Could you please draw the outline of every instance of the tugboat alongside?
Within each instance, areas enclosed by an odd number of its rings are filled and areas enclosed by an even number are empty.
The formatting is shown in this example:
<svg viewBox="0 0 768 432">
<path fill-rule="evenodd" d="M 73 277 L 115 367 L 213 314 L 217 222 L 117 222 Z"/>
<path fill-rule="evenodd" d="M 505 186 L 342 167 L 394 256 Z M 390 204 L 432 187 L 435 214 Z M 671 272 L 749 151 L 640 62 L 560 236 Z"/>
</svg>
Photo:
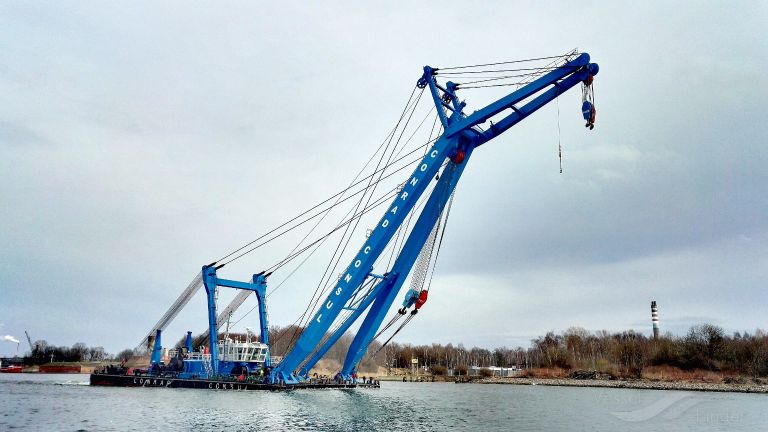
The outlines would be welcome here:
<svg viewBox="0 0 768 432">
<path fill-rule="evenodd" d="M 13 364 L 6 366 L 2 366 L 2 362 L 0 360 L 0 373 L 22 373 L 22 366 Z"/>
</svg>

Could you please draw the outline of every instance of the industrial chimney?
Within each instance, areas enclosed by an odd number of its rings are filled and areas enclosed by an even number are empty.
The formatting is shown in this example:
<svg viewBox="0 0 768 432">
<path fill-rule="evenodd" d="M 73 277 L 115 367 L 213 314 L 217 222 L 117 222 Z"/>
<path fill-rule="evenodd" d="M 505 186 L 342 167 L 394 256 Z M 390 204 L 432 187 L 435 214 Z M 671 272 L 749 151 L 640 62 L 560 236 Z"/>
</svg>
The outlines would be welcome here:
<svg viewBox="0 0 768 432">
<path fill-rule="evenodd" d="M 653 331 L 653 335 L 654 339 L 658 339 L 659 335 L 659 323 L 658 310 L 656 301 L 651 301 L 651 312 Z"/>
</svg>

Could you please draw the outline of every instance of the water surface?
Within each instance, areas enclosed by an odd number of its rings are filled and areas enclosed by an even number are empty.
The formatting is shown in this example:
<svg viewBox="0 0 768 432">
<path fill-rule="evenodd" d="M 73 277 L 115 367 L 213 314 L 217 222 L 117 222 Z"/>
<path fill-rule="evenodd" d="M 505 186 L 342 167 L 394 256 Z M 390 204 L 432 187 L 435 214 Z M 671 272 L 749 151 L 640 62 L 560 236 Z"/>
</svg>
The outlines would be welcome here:
<svg viewBox="0 0 768 432">
<path fill-rule="evenodd" d="M 465 430 L 478 431 L 517 430 L 578 431 L 654 431 L 669 430 L 692 431 L 768 431 L 768 395 L 726 393 L 504 385 L 382 382 L 382 389 L 326 390 L 302 390 L 283 392 L 179 389 L 90 387 L 87 375 L 1 374 L 0 379 L 0 430 L 46 430 L 91 431 L 156 430 L 164 428 L 171 430 L 234 430 L 419 431 Z"/>
</svg>

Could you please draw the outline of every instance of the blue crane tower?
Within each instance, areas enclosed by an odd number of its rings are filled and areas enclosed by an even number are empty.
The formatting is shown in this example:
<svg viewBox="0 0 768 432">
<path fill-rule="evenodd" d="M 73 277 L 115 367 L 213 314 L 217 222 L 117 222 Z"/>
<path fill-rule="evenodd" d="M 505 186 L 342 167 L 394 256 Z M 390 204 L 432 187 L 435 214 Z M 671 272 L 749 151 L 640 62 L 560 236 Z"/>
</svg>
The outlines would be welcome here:
<svg viewBox="0 0 768 432">
<path fill-rule="evenodd" d="M 338 376 L 343 379 L 351 379 L 383 321 L 425 244 L 433 233 L 473 153 L 477 148 L 500 135 L 566 91 L 579 84 L 584 86 L 583 114 L 589 128 L 594 126 L 595 110 L 590 94 L 592 81 L 599 69 L 586 52 L 573 58 L 481 109 L 469 114 L 462 112 L 466 104 L 456 96 L 462 85 L 449 81 L 442 85 L 437 82 L 441 69 L 425 66 L 416 86 L 421 89 L 428 89 L 444 132 L 431 146 L 405 182 L 365 241 L 304 329 L 294 345 L 281 361 L 270 369 L 268 382 L 288 385 L 300 383 L 307 378 L 310 370 L 355 322 L 362 319 Z M 202 280 L 207 292 L 209 327 L 208 335 L 214 376 L 218 372 L 216 294 L 219 286 L 255 291 L 258 299 L 262 341 L 267 344 L 267 321 L 265 301 L 266 280 L 269 274 L 256 274 L 251 282 L 239 282 L 217 278 L 216 271 L 224 265 L 214 263 L 203 267 Z M 436 182 L 392 267 L 385 274 L 375 273 L 374 265 L 434 178 Z M 402 311 L 413 305 L 420 306 L 427 298 L 409 291 Z M 349 314 L 331 331 L 331 326 L 344 310 Z"/>
</svg>

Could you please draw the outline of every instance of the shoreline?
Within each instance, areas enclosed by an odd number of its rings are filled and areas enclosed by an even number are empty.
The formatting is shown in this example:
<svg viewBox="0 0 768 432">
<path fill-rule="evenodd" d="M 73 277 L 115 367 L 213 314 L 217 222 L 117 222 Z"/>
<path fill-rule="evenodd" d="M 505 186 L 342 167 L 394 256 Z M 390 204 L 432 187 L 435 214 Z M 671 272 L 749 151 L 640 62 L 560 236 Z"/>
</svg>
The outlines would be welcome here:
<svg viewBox="0 0 768 432">
<path fill-rule="evenodd" d="M 470 383 L 485 384 L 518 385 L 533 385 L 575 387 L 625 388 L 630 389 L 664 390 L 695 391 L 726 392 L 751 393 L 759 393 L 768 394 L 768 385 L 755 383 L 747 384 L 734 384 L 681 381 L 621 380 L 580 379 L 564 378 L 525 378 L 521 377 L 503 378 L 496 377 L 474 380 Z"/>
</svg>

